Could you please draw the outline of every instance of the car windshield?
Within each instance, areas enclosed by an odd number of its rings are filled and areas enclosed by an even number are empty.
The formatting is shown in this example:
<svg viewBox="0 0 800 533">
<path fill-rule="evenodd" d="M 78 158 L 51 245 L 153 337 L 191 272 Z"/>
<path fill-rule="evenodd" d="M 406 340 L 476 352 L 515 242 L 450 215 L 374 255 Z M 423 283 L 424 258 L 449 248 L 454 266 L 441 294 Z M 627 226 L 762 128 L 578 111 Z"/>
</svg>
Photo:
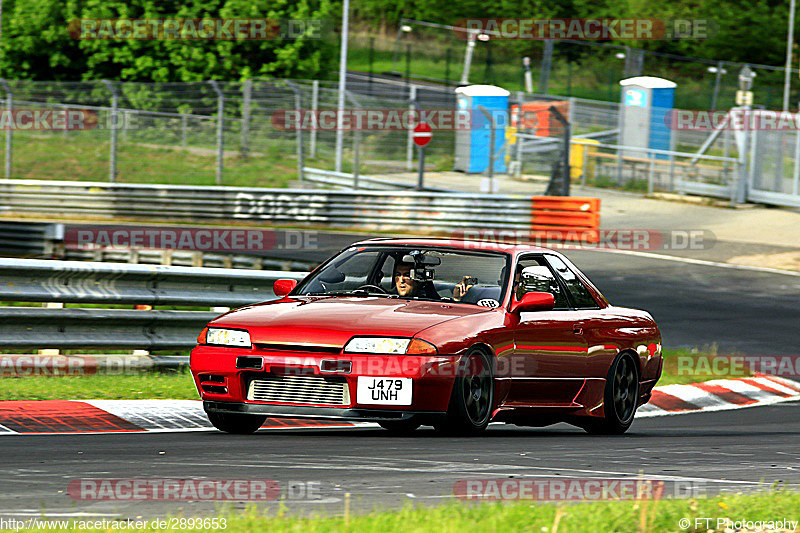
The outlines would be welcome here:
<svg viewBox="0 0 800 533">
<path fill-rule="evenodd" d="M 380 296 L 390 298 L 454 301 L 493 308 L 499 306 L 503 298 L 509 259 L 507 254 L 459 250 L 437 247 L 385 246 L 360 246 L 347 249 L 327 263 L 324 267 L 297 287 L 292 295 L 365 296 Z"/>
</svg>

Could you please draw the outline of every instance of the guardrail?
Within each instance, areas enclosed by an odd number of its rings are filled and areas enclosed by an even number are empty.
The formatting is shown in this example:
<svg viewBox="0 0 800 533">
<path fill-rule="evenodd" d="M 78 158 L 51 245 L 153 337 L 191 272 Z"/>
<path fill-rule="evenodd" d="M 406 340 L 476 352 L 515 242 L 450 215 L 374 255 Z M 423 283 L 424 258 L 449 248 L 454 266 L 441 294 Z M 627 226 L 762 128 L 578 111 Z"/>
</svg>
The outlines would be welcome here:
<svg viewBox="0 0 800 533">
<path fill-rule="evenodd" d="M 64 229 L 62 224 L 37 222 L 4 221 L 0 221 L 0 255 L 52 256 L 58 252 L 56 242 L 63 241 Z"/>
<path fill-rule="evenodd" d="M 279 278 L 301 279 L 308 273 L 273 271 L 250 271 L 215 268 L 201 268 L 19 259 L 0 259 L 0 301 L 21 303 L 34 302 L 97 304 L 116 304 L 207 307 L 219 306 L 235 307 L 273 299 L 272 284 Z M 192 348 L 201 328 L 219 312 L 195 311 L 105 309 L 81 308 L 0 307 L 0 349 L 18 348 L 103 349 L 128 349 L 167 350 Z"/>
<path fill-rule="evenodd" d="M 529 196 L 403 191 L 351 191 L 245 188 L 208 186 L 198 187 L 190 186 L 25 180 L 0 180 L 0 213 L 12 215 L 89 216 L 110 219 L 157 219 L 264 223 L 311 226 L 346 227 L 386 231 L 443 232 L 466 228 L 505 229 L 529 229 L 532 207 Z"/>
</svg>

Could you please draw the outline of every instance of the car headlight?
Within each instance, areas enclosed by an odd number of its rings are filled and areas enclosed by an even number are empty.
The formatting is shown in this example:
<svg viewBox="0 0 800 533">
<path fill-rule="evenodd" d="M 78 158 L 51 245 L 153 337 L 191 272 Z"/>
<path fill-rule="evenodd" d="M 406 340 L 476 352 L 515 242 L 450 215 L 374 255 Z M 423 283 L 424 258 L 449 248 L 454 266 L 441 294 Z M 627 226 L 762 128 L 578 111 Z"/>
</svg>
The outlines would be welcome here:
<svg viewBox="0 0 800 533">
<path fill-rule="evenodd" d="M 347 353 L 399 354 L 433 354 L 437 353 L 436 347 L 430 343 L 421 339 L 382 337 L 354 337 L 347 344 L 343 350 Z"/>
<path fill-rule="evenodd" d="M 211 345 L 235 346 L 244 347 L 251 347 L 251 341 L 249 332 L 242 330 L 232 329 L 212 328 L 208 328 L 206 335 L 206 339 L 205 343 Z"/>
</svg>

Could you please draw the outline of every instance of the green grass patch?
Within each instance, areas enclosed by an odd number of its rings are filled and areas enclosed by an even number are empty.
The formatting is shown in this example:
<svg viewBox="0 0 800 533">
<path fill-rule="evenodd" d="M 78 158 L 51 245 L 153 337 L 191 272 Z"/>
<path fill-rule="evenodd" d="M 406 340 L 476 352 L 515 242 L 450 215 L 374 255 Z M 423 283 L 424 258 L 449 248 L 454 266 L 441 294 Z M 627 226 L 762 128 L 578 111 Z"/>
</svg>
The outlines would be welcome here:
<svg viewBox="0 0 800 533">
<path fill-rule="evenodd" d="M 67 135 L 53 134 L 15 133 L 13 148 L 12 173 L 13 178 L 89 181 L 109 181 L 109 143 L 106 131 L 102 136 L 95 132 L 71 132 Z M 178 145 L 162 146 L 131 142 L 119 143 L 117 155 L 117 183 L 166 183 L 178 185 L 215 185 L 216 155 L 214 149 L 194 147 L 182 148 Z M 296 144 L 292 141 L 279 139 L 266 144 L 267 149 L 242 159 L 236 151 L 226 152 L 224 159 L 223 184 L 233 186 L 286 187 L 289 181 L 297 178 Z M 321 161 L 309 161 L 308 164 L 321 165 Z"/>
<path fill-rule="evenodd" d="M 345 531 L 382 533 L 391 531 L 414 532 L 438 531 L 442 533 L 472 531 L 586 532 L 687 532 L 724 531 L 718 525 L 717 518 L 735 521 L 773 521 L 783 519 L 797 521 L 800 504 L 800 492 L 772 491 L 766 493 L 725 495 L 707 499 L 597 502 L 562 505 L 547 503 L 516 502 L 507 504 L 470 504 L 454 501 L 433 507 L 408 507 L 395 511 L 377 511 L 361 515 L 300 517 L 290 516 L 282 509 L 276 512 L 264 512 L 252 507 L 239 511 L 222 510 L 219 515 L 225 518 L 226 530 L 240 532 L 281 531 L 290 532 L 336 532 Z M 680 527 L 681 519 L 689 520 L 689 528 Z"/>
<path fill-rule="evenodd" d="M 0 377 L 0 401 L 11 400 L 79 400 L 102 399 L 200 399 L 189 371 L 176 372 L 145 372 L 136 374 L 108 375 L 97 374 L 85 376 L 40 376 Z"/>
</svg>

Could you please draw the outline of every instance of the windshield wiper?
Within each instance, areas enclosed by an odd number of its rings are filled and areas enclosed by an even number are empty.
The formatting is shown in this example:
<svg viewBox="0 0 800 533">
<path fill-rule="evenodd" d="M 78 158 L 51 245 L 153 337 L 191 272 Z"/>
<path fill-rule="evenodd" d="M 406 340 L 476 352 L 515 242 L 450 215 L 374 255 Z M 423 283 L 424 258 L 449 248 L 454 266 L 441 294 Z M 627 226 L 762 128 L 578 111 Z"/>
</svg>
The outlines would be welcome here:
<svg viewBox="0 0 800 533">
<path fill-rule="evenodd" d="M 362 297 L 371 296 L 382 296 L 387 297 L 391 295 L 383 293 L 375 292 L 371 292 L 360 290 L 355 289 L 350 291 L 338 291 L 316 292 L 306 293 L 305 296 L 364 296 Z"/>
</svg>

